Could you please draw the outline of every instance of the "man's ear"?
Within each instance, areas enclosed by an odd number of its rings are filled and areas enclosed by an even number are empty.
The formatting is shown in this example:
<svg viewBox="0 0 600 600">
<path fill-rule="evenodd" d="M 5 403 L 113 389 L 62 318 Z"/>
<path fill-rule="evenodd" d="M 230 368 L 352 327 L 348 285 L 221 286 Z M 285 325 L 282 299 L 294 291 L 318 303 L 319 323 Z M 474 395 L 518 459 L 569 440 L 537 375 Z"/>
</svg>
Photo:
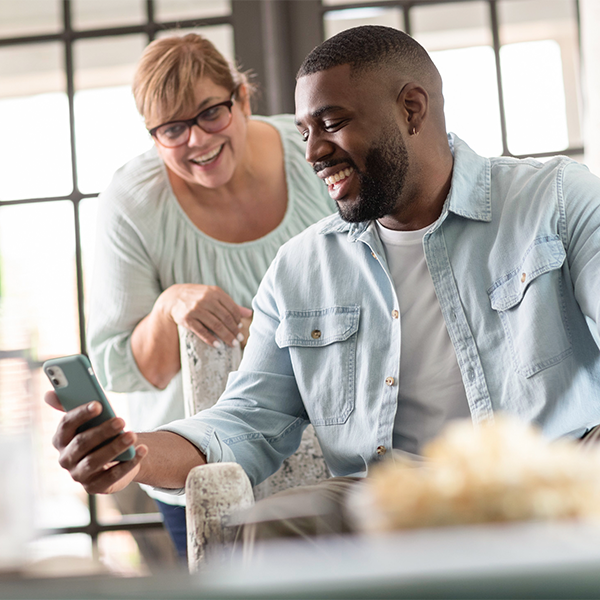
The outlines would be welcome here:
<svg viewBox="0 0 600 600">
<path fill-rule="evenodd" d="M 416 82 L 411 82 L 404 85 L 398 96 L 397 103 L 406 125 L 408 134 L 414 135 L 419 133 L 426 117 L 428 113 L 429 103 L 429 96 L 426 90 Z"/>
<path fill-rule="evenodd" d="M 251 110 L 250 97 L 248 87 L 246 84 L 242 83 L 238 88 L 236 95 L 239 103 L 245 116 L 248 117 L 252 114 Z"/>
</svg>

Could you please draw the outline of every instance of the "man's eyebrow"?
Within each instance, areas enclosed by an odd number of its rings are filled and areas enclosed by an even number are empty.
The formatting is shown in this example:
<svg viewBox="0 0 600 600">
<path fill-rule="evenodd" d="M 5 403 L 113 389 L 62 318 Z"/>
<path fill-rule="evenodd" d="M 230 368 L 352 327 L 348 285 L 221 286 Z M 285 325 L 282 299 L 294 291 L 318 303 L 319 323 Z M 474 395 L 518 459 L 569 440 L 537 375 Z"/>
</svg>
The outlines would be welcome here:
<svg viewBox="0 0 600 600">
<path fill-rule="evenodd" d="M 333 111 L 343 110 L 343 106 L 333 105 L 328 105 L 321 107 L 314 111 L 315 112 L 310 113 L 310 117 L 315 119 L 320 117 L 329 112 L 335 112 Z M 296 126 L 299 126 L 303 123 L 297 119 L 295 119 Z"/>
</svg>

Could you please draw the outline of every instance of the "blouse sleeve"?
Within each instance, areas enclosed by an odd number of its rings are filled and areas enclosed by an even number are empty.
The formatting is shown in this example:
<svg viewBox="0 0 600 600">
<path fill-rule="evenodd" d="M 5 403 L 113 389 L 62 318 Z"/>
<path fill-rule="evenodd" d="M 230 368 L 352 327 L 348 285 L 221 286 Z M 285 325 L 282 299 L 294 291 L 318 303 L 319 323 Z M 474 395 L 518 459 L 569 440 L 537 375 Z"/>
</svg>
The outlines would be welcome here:
<svg viewBox="0 0 600 600">
<path fill-rule="evenodd" d="M 108 390 L 119 392 L 148 391 L 157 389 L 145 379 L 138 368 L 131 349 L 131 338 L 134 328 L 151 310 L 155 301 L 162 291 L 156 267 L 152 259 L 148 241 L 152 236 L 147 224 L 160 222 L 159 216 L 145 214 L 141 220 L 135 217 L 140 205 L 135 198 L 145 195 L 145 201 L 149 192 L 149 185 L 136 185 L 129 172 L 121 170 L 116 175 L 109 187 L 99 198 L 96 247 L 88 330 L 90 356 L 101 383 Z M 144 202 L 145 213 L 152 212 L 152 203 Z"/>
</svg>

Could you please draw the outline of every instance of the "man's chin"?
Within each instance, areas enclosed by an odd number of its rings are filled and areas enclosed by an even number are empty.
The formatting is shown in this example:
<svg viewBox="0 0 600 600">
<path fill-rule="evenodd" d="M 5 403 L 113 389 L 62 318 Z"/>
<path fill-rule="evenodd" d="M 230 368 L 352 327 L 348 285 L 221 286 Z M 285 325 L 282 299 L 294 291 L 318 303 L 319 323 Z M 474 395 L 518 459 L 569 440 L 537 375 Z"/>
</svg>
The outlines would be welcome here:
<svg viewBox="0 0 600 600">
<path fill-rule="evenodd" d="M 380 214 L 381 210 L 376 207 L 365 207 L 359 198 L 354 203 L 346 199 L 342 201 L 336 201 L 338 212 L 341 218 L 348 223 L 357 223 L 374 220 L 382 217 L 386 215 Z"/>
</svg>

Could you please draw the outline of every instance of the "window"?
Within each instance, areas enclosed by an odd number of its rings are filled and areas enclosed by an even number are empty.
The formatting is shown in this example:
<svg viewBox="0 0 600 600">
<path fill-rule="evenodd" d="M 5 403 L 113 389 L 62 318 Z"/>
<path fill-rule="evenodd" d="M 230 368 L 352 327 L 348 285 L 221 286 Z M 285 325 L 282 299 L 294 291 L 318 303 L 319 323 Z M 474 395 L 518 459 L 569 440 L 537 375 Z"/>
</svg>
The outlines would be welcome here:
<svg viewBox="0 0 600 600">
<path fill-rule="evenodd" d="M 142 50 L 151 39 L 174 32 L 201 31 L 229 58 L 256 72 L 263 91 L 259 110 L 263 113 L 293 111 L 293 75 L 307 52 L 323 38 L 364 23 L 393 26 L 411 33 L 430 52 L 444 79 L 447 126 L 482 154 L 544 157 L 558 152 L 580 158 L 583 152 L 580 106 L 578 1 L 574 0 L 381 0 L 283 0 L 263 3 L 249 0 L 0 0 L 0 162 L 0 343 L 0 453 L 20 453 L 19 481 L 0 468 L 0 484 L 9 480 L 20 493 L 10 494 L 16 514 L 34 514 L 39 538 L 26 548 L 31 559 L 61 554 L 110 557 L 110 567 L 125 574 L 143 574 L 153 567 L 140 548 L 159 545 L 161 523 L 157 514 L 133 508 L 131 498 L 88 497 L 58 465 L 50 440 L 60 416 L 40 401 L 49 386 L 39 367 L 49 357 L 86 351 L 85 326 L 89 279 L 93 264 L 97 196 L 119 166 L 151 145 L 130 93 L 132 73 Z M 0 567 L 19 557 L 30 530 L 21 526 L 18 541 L 3 524 L 0 514 Z M 110 395 L 117 413 L 127 418 L 127 408 L 119 395 Z M 33 510 L 22 496 L 36 500 Z M 118 131 L 120 143 L 115 145 L 113 131 Z"/>
<path fill-rule="evenodd" d="M 447 127 L 483 155 L 544 156 L 560 153 L 580 159 L 583 152 L 581 128 L 579 71 L 578 4 L 575 0 L 471 0 L 456 2 L 430 0 L 408 1 L 360 2 L 360 7 L 353 7 L 354 2 L 339 0 L 323 0 L 325 30 L 327 38 L 344 29 L 363 24 L 376 24 L 397 27 L 412 35 L 428 50 L 443 78 Z"/>
<path fill-rule="evenodd" d="M 49 384 L 39 368 L 47 358 L 86 351 L 85 324 L 88 285 L 94 258 L 95 219 L 98 193 L 105 188 L 117 168 L 152 145 L 130 92 L 133 70 L 146 43 L 164 32 L 198 30 L 212 39 L 225 54 L 234 57 L 230 2 L 226 0 L 28 0 L 24 2 L 0 0 L 0 127 L 3 133 L 0 156 L 3 167 L 0 182 L 0 429 L 2 458 L 17 451 L 22 458 L 18 471 L 3 489 L 10 489 L 12 515 L 23 515 L 20 528 L 9 529 L 10 516 L 3 510 L 0 538 L 0 569 L 19 559 L 35 560 L 60 555 L 102 558 L 109 568 L 122 574 L 145 574 L 153 565 L 149 557 L 154 554 L 166 566 L 161 518 L 154 509 L 127 508 L 134 503 L 126 497 L 90 497 L 59 467 L 51 439 L 60 415 L 40 401 Z M 127 419 L 127 407 L 119 395 L 110 394 L 117 413 Z M 7 472 L 1 471 L 0 482 L 9 481 Z M 139 551 L 150 546 L 153 552 Z"/>
</svg>

